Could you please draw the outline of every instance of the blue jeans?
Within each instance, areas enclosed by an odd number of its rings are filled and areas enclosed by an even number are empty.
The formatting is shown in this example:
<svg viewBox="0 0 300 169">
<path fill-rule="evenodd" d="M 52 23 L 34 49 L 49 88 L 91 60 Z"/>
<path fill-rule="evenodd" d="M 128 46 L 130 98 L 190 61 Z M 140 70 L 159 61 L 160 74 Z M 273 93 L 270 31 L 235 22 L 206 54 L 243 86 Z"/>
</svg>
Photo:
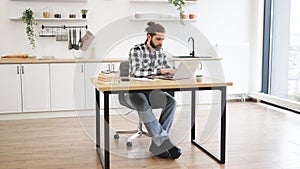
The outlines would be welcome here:
<svg viewBox="0 0 300 169">
<path fill-rule="evenodd" d="M 132 105 L 138 112 L 139 116 L 143 122 L 151 137 L 153 142 L 159 147 L 165 140 L 169 138 L 169 132 L 172 125 L 176 109 L 177 104 L 175 99 L 168 93 L 160 90 L 153 90 L 151 91 L 147 91 L 139 93 L 129 93 L 129 98 Z M 162 108 L 162 112 L 158 121 L 151 110 L 156 108 Z"/>
</svg>

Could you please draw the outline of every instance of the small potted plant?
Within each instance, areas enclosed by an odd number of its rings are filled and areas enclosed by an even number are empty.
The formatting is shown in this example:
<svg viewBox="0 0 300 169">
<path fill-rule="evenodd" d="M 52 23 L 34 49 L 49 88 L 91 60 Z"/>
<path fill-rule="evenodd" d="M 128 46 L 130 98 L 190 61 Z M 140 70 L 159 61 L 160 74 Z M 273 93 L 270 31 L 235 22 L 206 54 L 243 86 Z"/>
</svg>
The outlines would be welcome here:
<svg viewBox="0 0 300 169">
<path fill-rule="evenodd" d="M 81 10 L 82 18 L 86 18 L 88 10 L 87 9 L 83 9 Z"/>
<path fill-rule="evenodd" d="M 202 74 L 198 74 L 197 76 L 196 74 L 196 81 L 198 82 L 202 82 L 203 78 L 203 75 Z"/>
<path fill-rule="evenodd" d="M 22 14 L 21 20 L 26 24 L 26 32 L 29 42 L 29 43 L 32 47 L 33 50 L 35 47 L 35 26 L 37 23 L 35 21 L 34 16 L 34 12 L 29 8 L 27 9 L 25 9 Z"/>
<path fill-rule="evenodd" d="M 184 13 L 183 6 L 185 6 L 185 0 L 168 0 L 169 3 L 174 5 L 177 9 L 179 13 L 180 19 L 182 20 L 183 19 L 182 16 Z"/>
</svg>

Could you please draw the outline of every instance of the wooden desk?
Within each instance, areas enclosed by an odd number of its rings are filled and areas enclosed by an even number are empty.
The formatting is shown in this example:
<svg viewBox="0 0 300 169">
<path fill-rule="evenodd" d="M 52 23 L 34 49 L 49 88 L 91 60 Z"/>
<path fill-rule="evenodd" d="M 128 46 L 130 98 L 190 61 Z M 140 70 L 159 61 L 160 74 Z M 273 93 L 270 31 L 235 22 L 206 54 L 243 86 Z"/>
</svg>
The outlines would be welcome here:
<svg viewBox="0 0 300 169">
<path fill-rule="evenodd" d="M 127 82 L 118 81 L 117 83 L 108 84 L 102 83 L 93 77 L 92 82 L 95 86 L 96 102 L 96 145 L 99 157 L 103 168 L 108 169 L 110 168 L 110 150 L 109 115 L 109 94 L 117 94 L 117 93 L 130 91 L 131 92 L 137 92 L 158 89 L 166 91 L 191 91 L 191 142 L 196 146 L 202 150 L 208 155 L 212 158 L 220 163 L 225 163 L 225 154 L 226 132 L 226 86 L 232 86 L 232 82 L 225 82 L 218 80 L 206 78 L 201 82 L 197 82 L 193 79 L 181 80 L 174 81 L 168 80 L 146 81 L 141 81 L 132 79 L 131 81 Z M 195 90 L 217 90 L 221 91 L 221 128 L 220 155 L 220 159 L 200 145 L 200 143 L 195 140 L 195 107 L 196 109 L 195 100 Z M 104 156 L 100 144 L 100 101 L 99 92 L 102 92 L 104 95 Z"/>
</svg>

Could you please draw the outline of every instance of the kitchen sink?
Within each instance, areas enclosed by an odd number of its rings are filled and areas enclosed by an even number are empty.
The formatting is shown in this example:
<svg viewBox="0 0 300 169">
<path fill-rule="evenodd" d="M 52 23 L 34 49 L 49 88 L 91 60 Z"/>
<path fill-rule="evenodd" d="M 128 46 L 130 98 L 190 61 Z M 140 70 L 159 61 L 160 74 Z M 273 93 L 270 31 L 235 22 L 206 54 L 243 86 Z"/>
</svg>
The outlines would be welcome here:
<svg viewBox="0 0 300 169">
<path fill-rule="evenodd" d="M 181 56 L 172 56 L 175 58 L 212 58 L 212 56 L 195 56 L 187 55 L 183 55 Z"/>
</svg>

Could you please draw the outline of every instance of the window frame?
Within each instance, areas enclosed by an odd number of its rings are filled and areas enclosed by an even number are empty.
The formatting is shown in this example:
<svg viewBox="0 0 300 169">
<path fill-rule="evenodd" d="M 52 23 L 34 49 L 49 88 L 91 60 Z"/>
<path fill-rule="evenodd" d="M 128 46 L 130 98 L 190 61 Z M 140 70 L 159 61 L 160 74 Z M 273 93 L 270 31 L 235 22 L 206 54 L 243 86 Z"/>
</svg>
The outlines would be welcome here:
<svg viewBox="0 0 300 169">
<path fill-rule="evenodd" d="M 299 107 L 299 103 L 293 103 L 292 101 L 288 101 L 279 97 L 271 95 L 271 76 L 272 62 L 271 64 L 272 58 L 272 38 L 273 34 L 272 30 L 273 24 L 273 18 L 274 10 L 273 6 L 275 0 L 264 0 L 264 5 L 263 32 L 262 53 L 262 74 L 261 89 L 261 93 L 262 93 L 269 96 L 263 98 L 260 102 L 264 103 L 287 110 L 291 111 L 295 113 L 300 114 L 300 110 L 294 107 Z M 278 102 L 282 103 L 280 104 L 276 103 Z M 286 104 L 281 104 L 284 103 Z"/>
</svg>

